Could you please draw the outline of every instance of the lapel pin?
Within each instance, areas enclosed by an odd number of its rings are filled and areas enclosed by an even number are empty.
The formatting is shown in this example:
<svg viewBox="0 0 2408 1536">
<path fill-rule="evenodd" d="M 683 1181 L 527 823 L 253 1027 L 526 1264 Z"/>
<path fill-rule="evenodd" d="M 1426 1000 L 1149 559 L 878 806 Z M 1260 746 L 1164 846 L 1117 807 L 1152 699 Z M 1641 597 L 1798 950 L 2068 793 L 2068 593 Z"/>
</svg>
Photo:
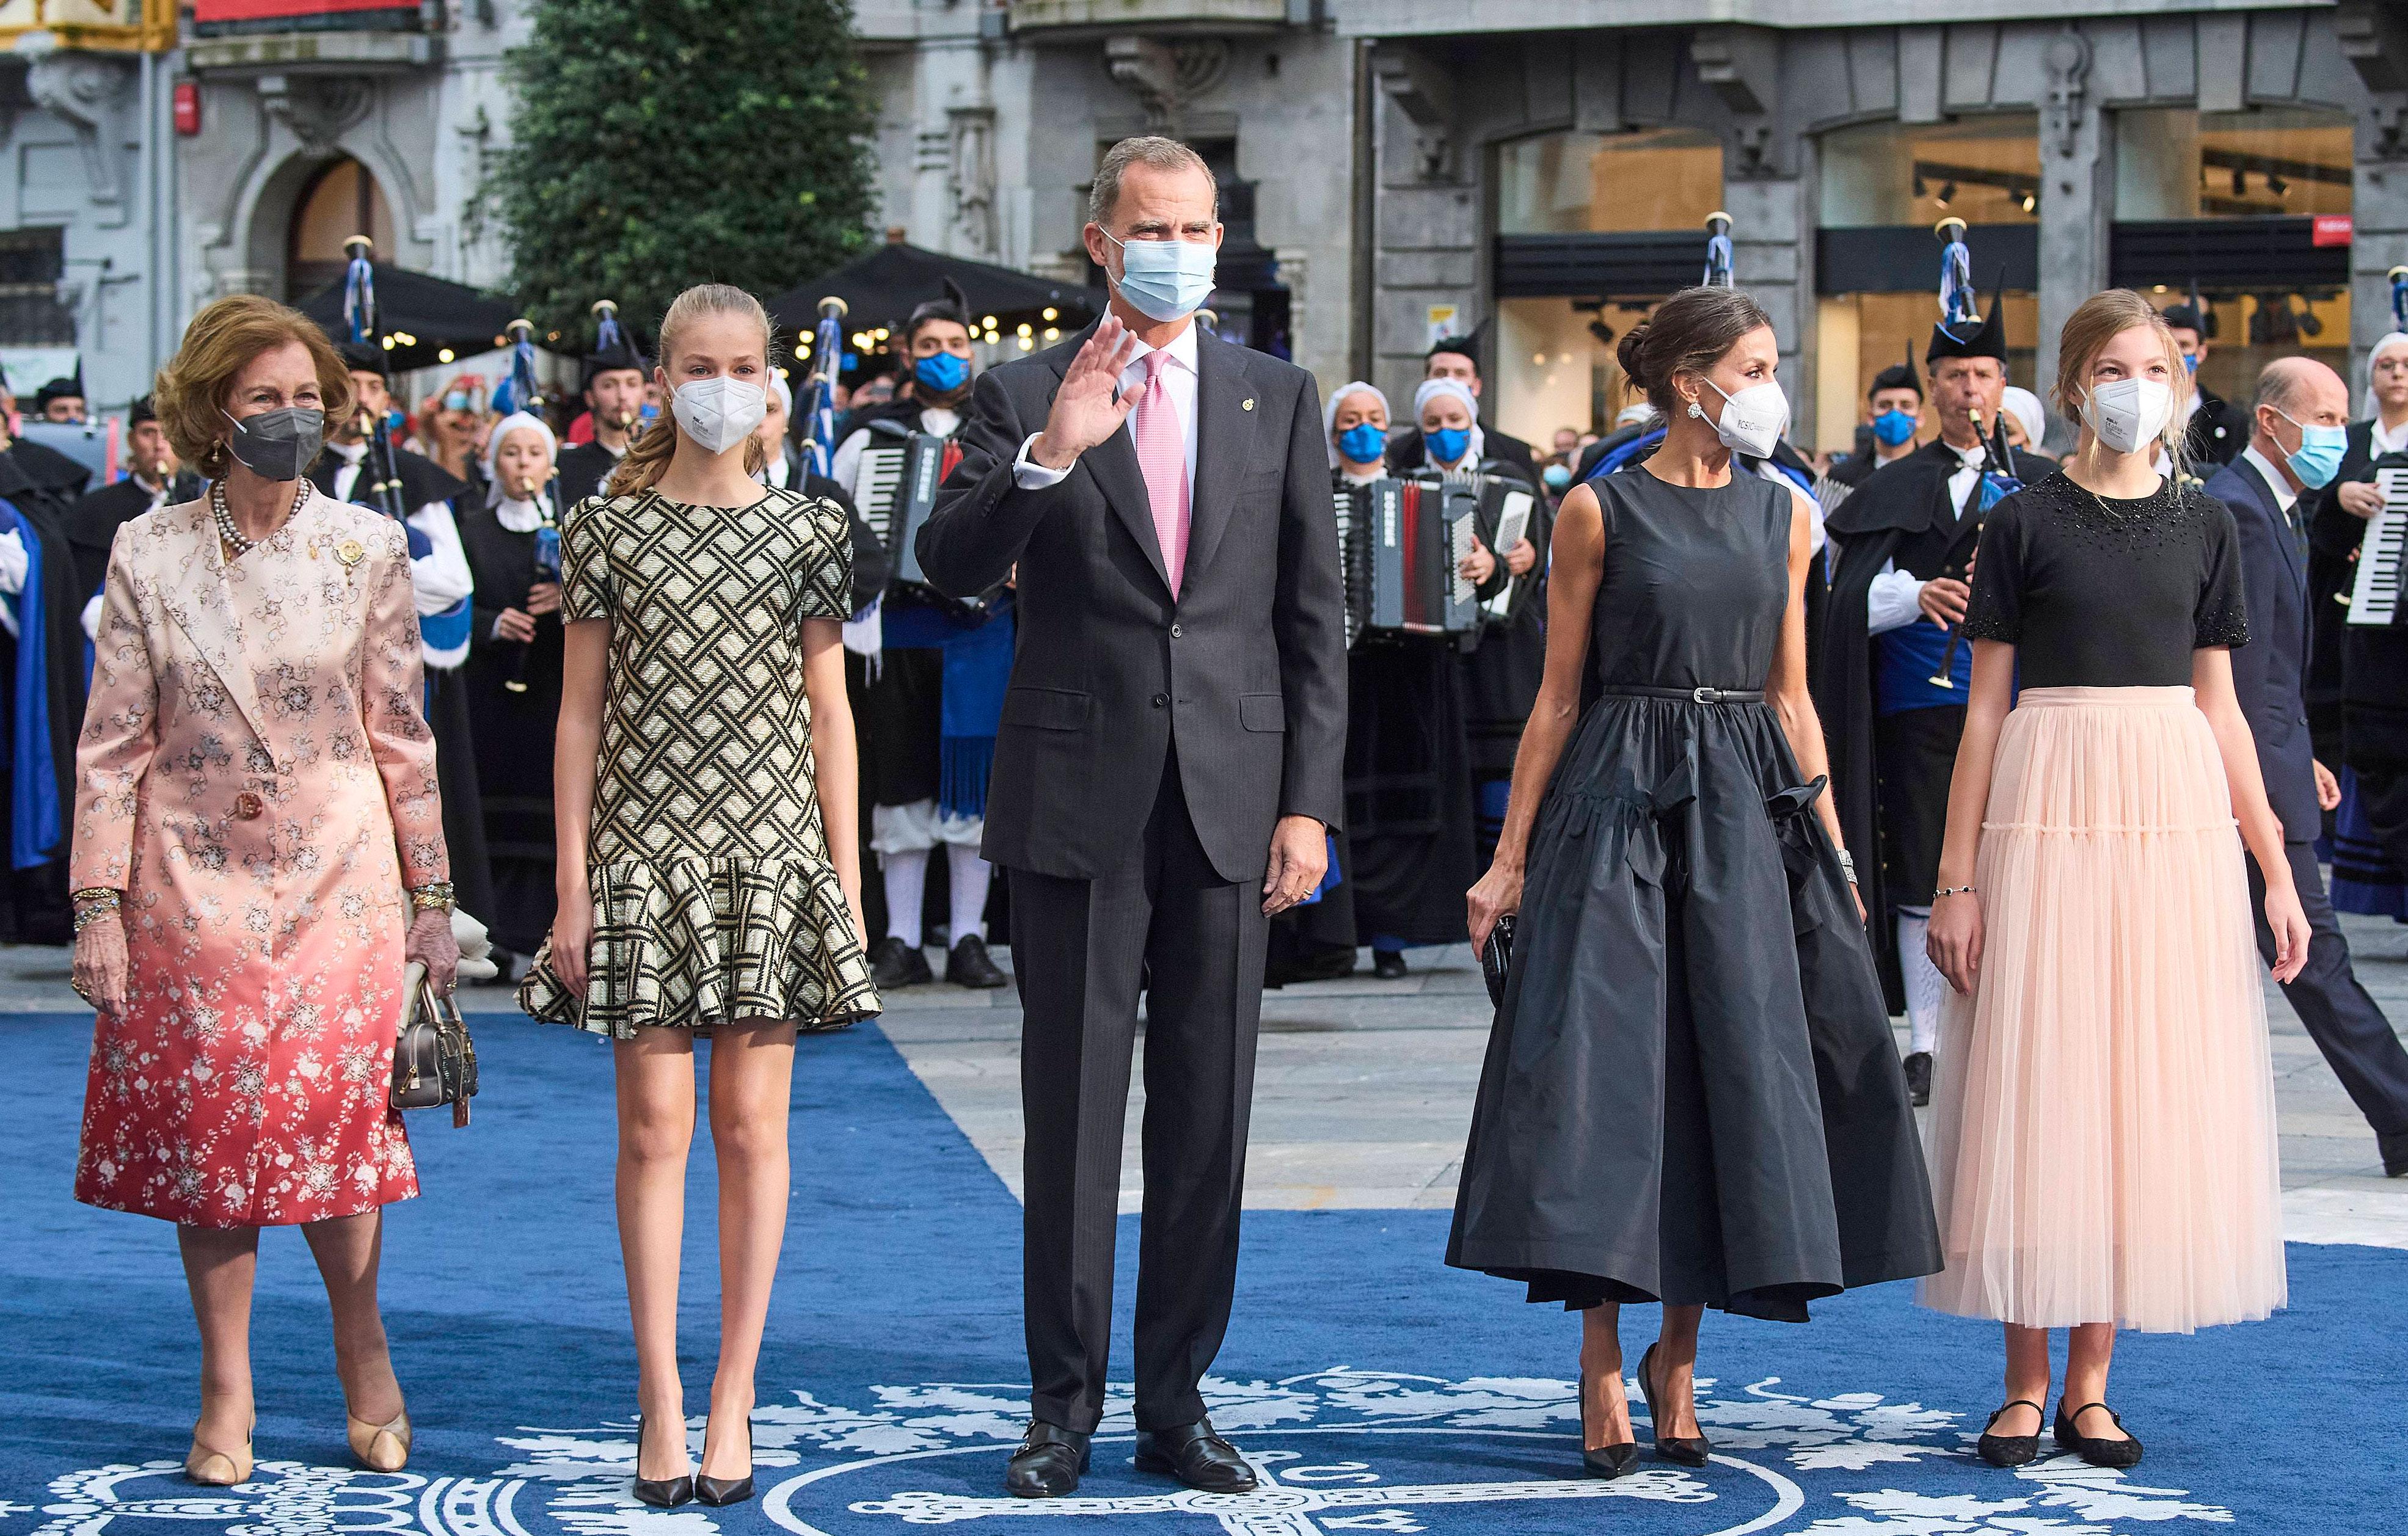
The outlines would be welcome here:
<svg viewBox="0 0 2408 1536">
<path fill-rule="evenodd" d="M 337 545 L 335 551 L 336 558 L 348 568 L 354 567 L 365 557 L 364 548 L 357 540 L 347 538 Z"/>
<path fill-rule="evenodd" d="M 1251 412 L 1254 408 L 1254 401 L 1251 396 L 1241 401 L 1241 409 Z"/>
</svg>

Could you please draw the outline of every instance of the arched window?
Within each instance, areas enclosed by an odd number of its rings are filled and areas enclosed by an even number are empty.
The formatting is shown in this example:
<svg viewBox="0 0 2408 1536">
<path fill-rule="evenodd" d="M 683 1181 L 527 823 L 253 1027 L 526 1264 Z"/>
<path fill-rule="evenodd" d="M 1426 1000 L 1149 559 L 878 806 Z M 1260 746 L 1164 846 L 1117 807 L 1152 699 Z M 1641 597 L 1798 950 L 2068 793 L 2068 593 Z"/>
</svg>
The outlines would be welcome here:
<svg viewBox="0 0 2408 1536">
<path fill-rule="evenodd" d="M 353 235 L 367 235 L 374 242 L 378 259 L 390 261 L 395 240 L 391 210 L 373 176 L 357 160 L 337 156 L 318 172 L 296 202 L 289 229 L 286 271 L 286 299 L 295 303 L 342 278 L 348 258 L 342 242 Z"/>
</svg>

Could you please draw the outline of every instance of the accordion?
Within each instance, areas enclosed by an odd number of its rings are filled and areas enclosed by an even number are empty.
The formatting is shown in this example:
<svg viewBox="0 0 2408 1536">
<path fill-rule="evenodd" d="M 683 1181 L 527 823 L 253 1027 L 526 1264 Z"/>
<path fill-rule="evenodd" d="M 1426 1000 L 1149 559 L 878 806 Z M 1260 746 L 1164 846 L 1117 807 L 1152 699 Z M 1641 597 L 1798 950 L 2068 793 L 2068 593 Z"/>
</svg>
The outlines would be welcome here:
<svg viewBox="0 0 2408 1536">
<path fill-rule="evenodd" d="M 967 616 L 984 614 L 986 604 L 982 599 L 959 600 L 944 596 L 928 584 L 916 554 L 916 534 L 933 512 L 938 488 L 963 455 L 960 446 L 952 439 L 923 433 L 898 433 L 883 423 L 872 427 L 872 442 L 863 450 L 851 491 L 858 512 L 889 554 L 894 580 L 926 600 Z"/>
<path fill-rule="evenodd" d="M 1338 499 L 1350 647 L 1365 635 L 1399 634 L 1473 636 L 1487 624 L 1510 616 L 1522 581 L 1514 578 L 1485 603 L 1457 567 L 1478 541 L 1493 550 L 1509 547 L 1528 534 L 1534 498 L 1519 480 L 1482 477 L 1454 481 L 1416 477 L 1380 479 L 1344 488 Z"/>
</svg>

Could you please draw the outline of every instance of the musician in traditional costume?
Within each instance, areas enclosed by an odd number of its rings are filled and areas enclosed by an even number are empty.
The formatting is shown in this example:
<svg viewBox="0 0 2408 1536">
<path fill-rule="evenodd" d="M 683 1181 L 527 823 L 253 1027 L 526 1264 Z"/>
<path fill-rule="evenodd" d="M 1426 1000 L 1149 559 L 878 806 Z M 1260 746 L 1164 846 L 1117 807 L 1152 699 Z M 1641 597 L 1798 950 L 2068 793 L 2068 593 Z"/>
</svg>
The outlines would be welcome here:
<svg viewBox="0 0 2408 1536">
<path fill-rule="evenodd" d="M 2383 502 L 2372 479 L 2377 459 L 2408 453 L 2408 327 L 2388 332 L 2370 349 L 2365 371 L 2369 418 L 2349 426 L 2343 461 L 2332 484 L 2310 496 L 2310 607 L 2315 621 L 2307 692 L 2307 711 L 2318 759 L 2336 766 L 2343 797 L 2331 828 L 2332 900 L 2339 911 L 2408 918 L 2408 851 L 2398 835 L 2408 811 L 2391 809 L 2399 797 L 2386 791 L 2401 777 L 2395 761 L 2408 754 L 2408 734 L 2391 722 L 2408 716 L 2408 676 L 2385 651 L 2397 648 L 2388 632 L 2351 625 L 2349 605 L 2362 537 Z M 2395 320 L 2408 326 L 2408 267 L 2395 277 Z M 2372 776 L 2387 793 L 2372 794 L 2356 766 L 2360 759 L 2378 764 Z M 2390 848 L 2375 830 L 2377 803 L 2393 836 Z"/>
<path fill-rule="evenodd" d="M 571 508 L 598 492 L 619 463 L 643 417 L 650 366 L 617 321 L 615 304 L 607 299 L 595 302 L 596 345 L 583 361 L 582 396 L 591 421 L 592 438 L 559 453 L 554 496 L 562 509 Z"/>
<path fill-rule="evenodd" d="M 1912 1028 L 1906 1072 L 1917 1104 L 1928 1102 L 1943 983 L 1924 946 L 1971 671 L 1971 647 L 1950 641 L 1970 596 L 1971 559 L 1979 530 L 1984 468 L 1996 466 L 1992 438 L 2005 385 L 2006 340 L 1995 295 L 1986 320 L 1972 320 L 1970 290 L 1952 289 L 1954 315 L 1935 323 L 1924 355 L 1940 436 L 1870 475 L 1828 515 L 1837 557 L 1816 658 L 1818 706 L 1830 738 L 1835 794 L 1848 844 L 1864 854 L 1858 877 L 1892 1008 L 1903 1000 Z"/>
<path fill-rule="evenodd" d="M 2169 306 L 2161 313 L 2174 338 L 2192 385 L 2186 407 L 2185 458 L 2193 473 L 2205 474 L 2235 458 L 2249 442 L 2253 430 L 2248 410 L 2221 398 L 2199 381 L 2197 374 L 2207 357 L 2214 327 L 2214 314 L 2194 296 L 2190 302 Z"/>
<path fill-rule="evenodd" d="M 855 701 L 862 745 L 864 788 L 871 805 L 871 847 L 882 868 L 887 934 L 870 952 L 881 992 L 935 979 L 922 948 L 928 860 L 936 847 L 946 849 L 950 915 L 947 983 L 975 988 L 1001 987 L 1008 979 L 987 955 L 984 926 L 993 869 L 980 853 L 988 778 L 1013 653 L 1013 624 L 1009 611 L 972 613 L 923 589 L 892 581 L 873 619 L 853 626 L 865 655 L 863 696 Z M 900 463 L 872 449 L 904 449 L 914 435 L 949 439 L 958 432 L 974 377 L 968 316 L 957 291 L 918 306 L 901 329 L 909 396 L 860 409 L 832 461 L 832 477 L 848 487 L 866 514 L 881 500 L 899 515 L 905 496 L 893 487 L 872 496 L 863 468 Z"/>
<path fill-rule="evenodd" d="M 87 595 L 79 616 L 87 639 L 97 634 L 102 589 L 110 545 L 120 525 L 161 506 L 195 500 L 202 492 L 199 478 L 179 466 L 156 414 L 151 395 L 135 398 L 127 411 L 125 439 L 128 474 L 113 484 L 91 492 L 74 504 L 64 523 L 67 538 L 74 549 L 78 589 Z"/>
<path fill-rule="evenodd" d="M 1477 405 L 1483 392 L 1475 337 L 1440 337 L 1426 352 L 1424 381 L 1443 378 L 1458 382 L 1474 401 L 1474 424 L 1480 428 L 1486 455 L 1513 466 L 1535 485 L 1541 481 L 1531 445 L 1477 420 Z M 1399 474 L 1413 473 L 1431 467 L 1418 421 L 1410 423 L 1388 444 L 1387 462 Z"/>
<path fill-rule="evenodd" d="M 35 401 L 35 413 L 40 420 L 56 424 L 81 425 L 88 420 L 88 401 L 79 363 L 73 374 L 53 379 L 37 390 Z"/>
<path fill-rule="evenodd" d="M 561 698 L 563 644 L 559 506 L 554 495 L 556 438 L 539 416 L 522 410 L 498 423 L 487 440 L 483 495 L 465 499 L 458 514 L 459 533 L 473 581 L 469 655 L 462 674 L 472 740 L 479 746 L 478 782 L 493 884 L 491 911 L 476 913 L 485 921 L 508 975 L 508 955 L 533 955 L 550 928 L 556 907 L 552 748 Z"/>
<path fill-rule="evenodd" d="M 89 480 L 86 468 L 54 449 L 8 436 L 5 409 L 0 409 L 0 781 L 9 818 L 7 873 L 0 882 L 0 942 L 65 943 L 72 935 L 65 870 L 67 816 L 73 797 L 75 747 L 84 711 L 84 637 L 79 622 L 84 596 L 65 524 L 66 514 Z"/>
<path fill-rule="evenodd" d="M 1514 756 L 1543 673 L 1546 646 L 1543 593 L 1544 554 L 1550 523 L 1538 478 L 1514 460 L 1493 452 L 1476 414 L 1477 400 L 1469 386 L 1457 378 L 1443 375 L 1425 379 L 1414 394 L 1414 411 L 1423 455 L 1417 472 L 1484 485 L 1509 480 L 1527 488 L 1534 499 L 1526 534 L 1501 552 L 1489 549 L 1486 529 L 1463 564 L 1463 574 L 1487 594 L 1508 581 L 1514 586 L 1504 623 L 1488 626 L 1469 649 L 1460 653 L 1475 824 L 1475 867 L 1484 864 L 1502 825 Z M 1393 961 L 1381 973 L 1402 974 L 1401 961 Z"/>
<path fill-rule="evenodd" d="M 1912 454 L 1923 420 L 1924 397 L 1911 346 L 1902 363 L 1885 368 L 1875 375 L 1868 394 L 1867 431 L 1870 439 L 1859 452 L 1849 454 L 1831 467 L 1828 479 L 1851 488 L 1859 485 L 1877 469 Z"/>
<path fill-rule="evenodd" d="M 2252 643 L 2232 654 L 2233 686 L 2254 738 L 2269 800 L 2282 825 L 2284 853 L 2312 934 L 2306 966 L 2283 988 L 2296 1013 L 2374 1131 L 2386 1172 L 2408 1175 L 2408 1056 L 2384 1012 L 2354 975 L 2348 944 L 2327 896 L 2315 851 L 2325 811 L 2340 807 L 2341 786 L 2314 751 L 2302 696 L 2309 636 L 2306 496 L 2331 482 L 2343 459 L 2349 398 L 2343 380 L 2322 363 L 2294 356 L 2269 364 L 2260 375 L 2253 408 L 2253 437 L 2237 459 L 2208 476 L 2203 491 L 2229 508 L 2236 524 Z M 2272 955 L 2273 937 L 2261 919 L 2258 936 L 2261 953 Z M 2262 904 L 2264 877 L 2252 862 L 2253 898 Z"/>
<path fill-rule="evenodd" d="M 468 656 L 473 624 L 472 578 L 453 508 L 470 487 L 437 463 L 394 443 L 386 427 L 392 408 L 389 356 L 381 347 L 363 342 L 338 346 L 354 396 L 354 409 L 338 423 L 332 423 L 325 448 L 307 471 L 311 483 L 333 499 L 369 507 L 406 524 L 426 684 L 423 712 L 437 742 L 444 825 L 458 905 L 480 919 L 494 908 L 476 757 L 462 669 Z"/>
</svg>

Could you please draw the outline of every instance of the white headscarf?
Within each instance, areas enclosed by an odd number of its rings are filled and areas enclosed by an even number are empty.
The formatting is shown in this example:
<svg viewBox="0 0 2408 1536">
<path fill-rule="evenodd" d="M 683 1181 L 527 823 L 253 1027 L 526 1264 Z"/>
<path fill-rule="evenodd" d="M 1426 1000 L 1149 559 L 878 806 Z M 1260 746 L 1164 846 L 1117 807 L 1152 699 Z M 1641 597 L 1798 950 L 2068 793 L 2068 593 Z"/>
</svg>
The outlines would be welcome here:
<svg viewBox="0 0 2408 1536">
<path fill-rule="evenodd" d="M 1415 425 L 1419 427 L 1423 409 L 1430 399 L 1442 395 L 1450 395 L 1461 401 L 1470 420 L 1468 447 L 1462 464 L 1476 465 L 1484 455 L 1484 434 L 1479 423 L 1477 400 L 1468 386 L 1457 379 L 1440 377 L 1424 380 L 1415 390 L 1413 404 Z M 1438 462 L 1428 452 L 1425 433 L 1425 459 L 1435 467 Z"/>
<path fill-rule="evenodd" d="M 791 417 L 794 400 L 791 388 L 785 377 L 773 371 L 771 375 L 771 391 L 777 398 L 782 410 Z"/>
<path fill-rule="evenodd" d="M 2002 408 L 2014 416 L 2025 432 L 2028 447 L 2036 452 L 2042 451 L 2046 423 L 2044 409 L 2037 394 L 2019 386 L 2009 385 L 2003 390 Z"/>
<path fill-rule="evenodd" d="M 557 440 L 551 428 L 539 418 L 522 410 L 507 418 L 495 425 L 487 439 L 481 464 L 487 484 L 486 502 L 487 507 L 497 506 L 506 498 L 496 468 L 496 460 L 499 449 L 509 435 L 522 430 L 531 430 L 538 435 L 543 446 L 548 465 L 556 465 L 558 453 Z"/>
<path fill-rule="evenodd" d="M 1325 404 L 1325 438 L 1328 452 L 1329 467 L 1334 470 L 1340 467 L 1340 459 L 1334 438 L 1336 415 L 1345 400 L 1355 395 L 1368 394 L 1379 402 L 1383 415 L 1391 414 L 1391 408 L 1383 392 L 1369 382 L 1358 380 L 1347 382 L 1332 393 Z"/>
<path fill-rule="evenodd" d="M 2372 399 L 2372 384 L 2373 365 L 2386 351 L 2394 346 L 2408 346 L 2408 332 L 2395 330 L 2383 336 L 2369 349 L 2366 355 L 2365 371 L 2369 413 L 2377 414 Z"/>
</svg>

